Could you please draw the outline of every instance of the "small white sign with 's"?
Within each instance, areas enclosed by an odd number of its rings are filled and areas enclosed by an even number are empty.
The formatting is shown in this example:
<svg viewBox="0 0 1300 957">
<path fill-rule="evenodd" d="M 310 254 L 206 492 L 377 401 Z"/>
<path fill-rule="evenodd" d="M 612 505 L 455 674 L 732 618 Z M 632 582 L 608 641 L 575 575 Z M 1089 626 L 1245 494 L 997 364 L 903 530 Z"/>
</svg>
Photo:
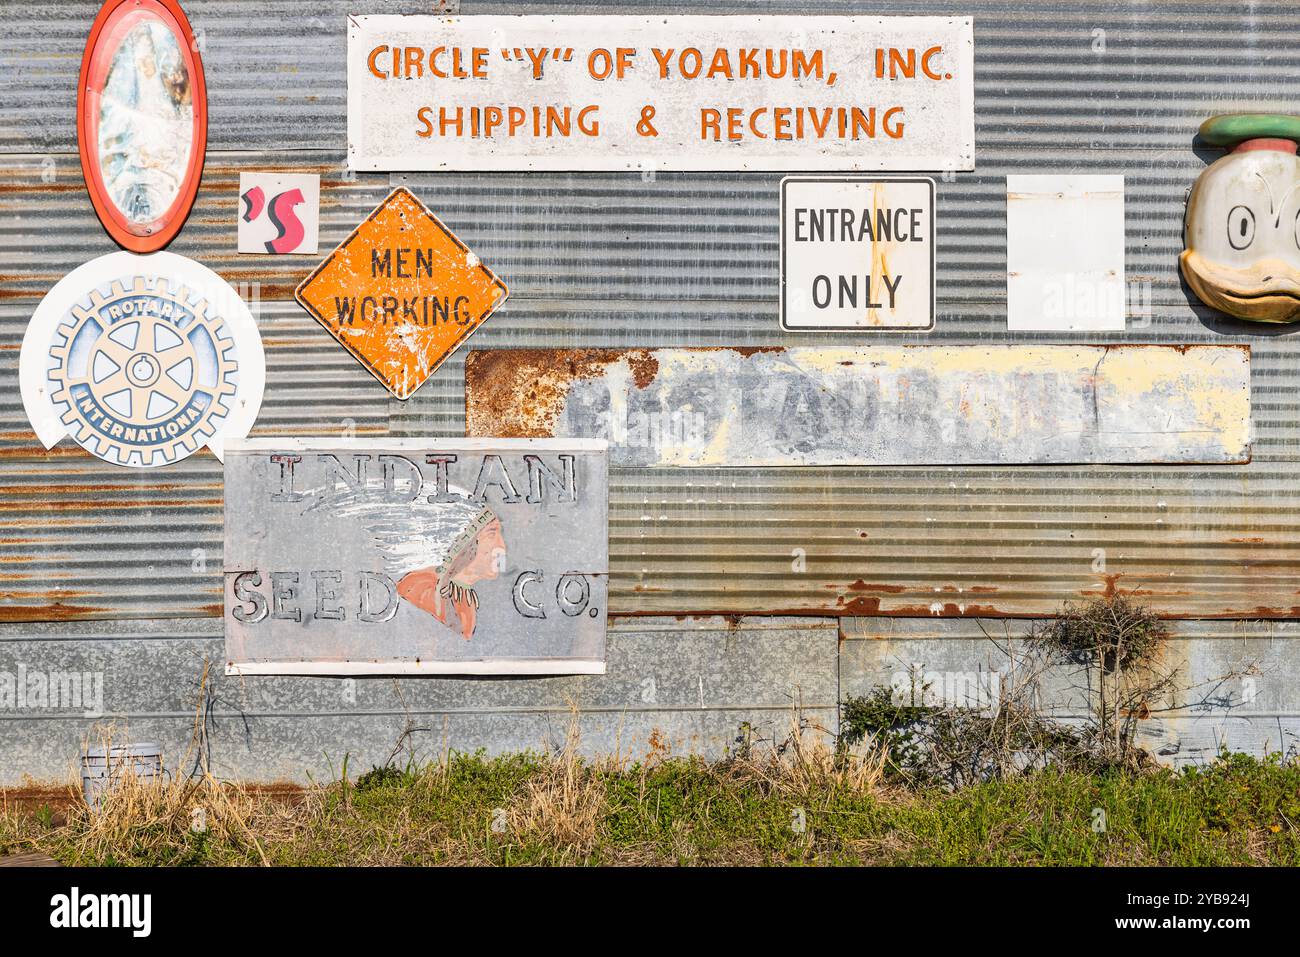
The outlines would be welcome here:
<svg viewBox="0 0 1300 957">
<path fill-rule="evenodd" d="M 243 171 L 240 175 L 240 189 L 238 219 L 238 253 L 261 254 L 318 254 L 320 176 L 313 174 L 287 174 Z"/>
<path fill-rule="evenodd" d="M 883 329 L 930 329 L 934 323 L 934 182 L 927 178 L 875 178 L 839 176 L 835 177 L 785 177 L 781 185 L 781 324 L 786 330 Z"/>
</svg>

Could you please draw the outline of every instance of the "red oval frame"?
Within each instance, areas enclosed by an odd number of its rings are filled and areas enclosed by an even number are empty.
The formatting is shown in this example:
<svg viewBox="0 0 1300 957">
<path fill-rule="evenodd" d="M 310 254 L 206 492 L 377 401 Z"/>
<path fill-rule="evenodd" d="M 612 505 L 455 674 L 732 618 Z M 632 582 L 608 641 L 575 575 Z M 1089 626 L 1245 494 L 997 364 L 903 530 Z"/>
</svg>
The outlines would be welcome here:
<svg viewBox="0 0 1300 957">
<path fill-rule="evenodd" d="M 106 0 L 92 26 L 83 54 L 79 79 L 77 106 L 77 135 L 83 178 L 96 214 L 111 237 L 123 248 L 136 253 L 155 252 L 167 246 L 178 233 L 190 213 L 201 181 L 206 151 L 207 123 L 206 81 L 190 25 L 177 0 Z M 133 11 L 147 11 L 162 20 L 174 33 L 184 54 L 191 85 L 194 127 L 191 153 L 184 180 L 172 205 L 142 233 L 128 222 L 107 194 L 95 153 L 98 128 L 98 105 L 111 57 L 97 57 L 105 31 L 123 17 Z"/>
</svg>

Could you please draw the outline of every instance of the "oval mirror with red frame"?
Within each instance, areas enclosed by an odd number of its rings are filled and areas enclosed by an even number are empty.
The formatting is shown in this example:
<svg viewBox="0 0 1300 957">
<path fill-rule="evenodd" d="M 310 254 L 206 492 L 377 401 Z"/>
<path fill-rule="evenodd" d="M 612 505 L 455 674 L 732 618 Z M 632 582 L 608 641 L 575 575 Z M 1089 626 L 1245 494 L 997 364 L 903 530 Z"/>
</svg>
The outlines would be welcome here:
<svg viewBox="0 0 1300 957">
<path fill-rule="evenodd" d="M 188 21 L 176 0 L 107 0 L 94 21 L 82 60 L 78 98 L 77 130 L 82 170 L 97 215 L 113 239 L 126 250 L 145 254 L 162 249 L 175 237 L 190 211 L 202 176 L 207 134 L 206 89 L 202 65 Z"/>
</svg>

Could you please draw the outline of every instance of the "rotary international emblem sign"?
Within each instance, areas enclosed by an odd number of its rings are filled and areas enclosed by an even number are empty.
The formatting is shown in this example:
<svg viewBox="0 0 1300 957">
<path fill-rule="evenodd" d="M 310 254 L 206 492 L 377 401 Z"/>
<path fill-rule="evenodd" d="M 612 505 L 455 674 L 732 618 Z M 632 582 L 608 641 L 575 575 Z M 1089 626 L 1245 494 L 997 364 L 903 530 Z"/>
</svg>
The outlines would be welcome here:
<svg viewBox="0 0 1300 957">
<path fill-rule="evenodd" d="M 505 301 L 507 286 L 410 191 L 399 187 L 296 289 L 297 301 L 399 399 L 406 399 L 417 390 L 452 352 Z"/>
<path fill-rule="evenodd" d="M 255 321 L 236 291 L 208 268 L 170 252 L 141 256 L 123 252 L 100 257 L 73 270 L 46 295 L 34 314 L 23 341 L 20 363 L 21 398 L 38 439 L 49 449 L 66 434 L 95 456 L 117 465 L 148 468 L 173 464 L 207 445 L 220 459 L 225 438 L 246 436 L 260 408 L 264 384 L 264 354 Z"/>
</svg>

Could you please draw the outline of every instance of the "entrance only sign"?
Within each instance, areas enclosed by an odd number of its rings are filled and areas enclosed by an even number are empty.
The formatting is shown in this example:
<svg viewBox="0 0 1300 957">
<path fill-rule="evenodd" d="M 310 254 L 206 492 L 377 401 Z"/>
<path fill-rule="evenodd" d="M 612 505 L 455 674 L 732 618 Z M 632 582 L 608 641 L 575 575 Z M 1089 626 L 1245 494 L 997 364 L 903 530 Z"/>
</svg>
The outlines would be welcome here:
<svg viewBox="0 0 1300 957">
<path fill-rule="evenodd" d="M 927 178 L 871 179 L 859 177 L 786 177 L 781 183 L 781 324 L 786 330 L 879 329 L 926 330 L 934 326 L 934 182 Z"/>
</svg>

